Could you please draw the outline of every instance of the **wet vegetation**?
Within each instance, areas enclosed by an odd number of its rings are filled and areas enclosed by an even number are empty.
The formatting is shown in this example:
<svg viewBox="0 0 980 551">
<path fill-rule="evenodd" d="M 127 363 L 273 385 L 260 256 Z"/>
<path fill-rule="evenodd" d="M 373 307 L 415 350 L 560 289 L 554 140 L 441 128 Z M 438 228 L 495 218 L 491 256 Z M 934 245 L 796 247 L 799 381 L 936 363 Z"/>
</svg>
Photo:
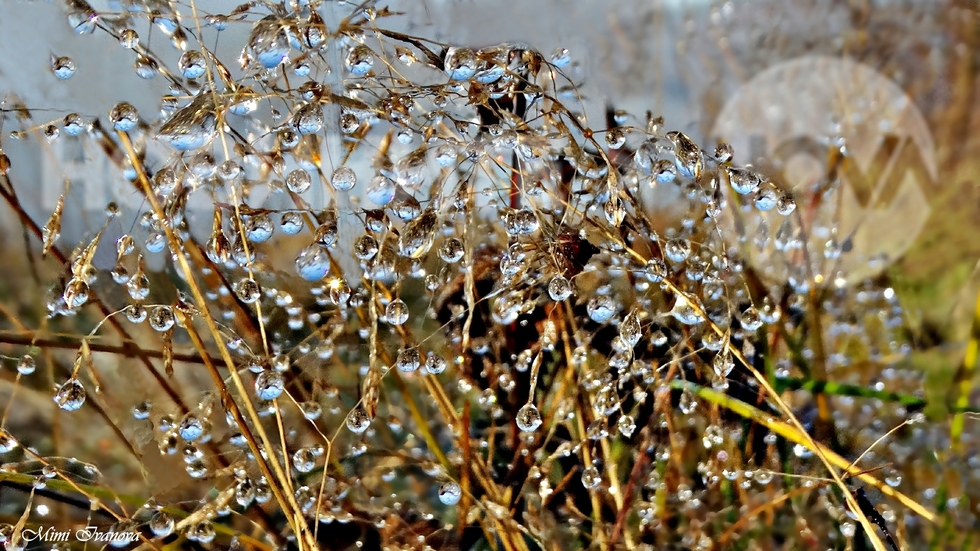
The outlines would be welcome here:
<svg viewBox="0 0 980 551">
<path fill-rule="evenodd" d="M 18 140 L 44 150 L 65 139 L 93 143 L 130 187 L 136 206 L 109 204 L 95 231 L 78 240 L 60 229 L 73 208 L 70 175 L 55 209 L 33 218 L 20 200 L 30 182 L 16 180 L 17 156 L 0 155 L 0 209 L 24 230 L 4 237 L 11 278 L 0 284 L 1 405 L 0 537 L 8 550 L 84 544 L 27 542 L 25 529 L 89 526 L 140 537 L 110 545 L 162 549 L 444 549 L 524 551 L 586 549 L 975 549 L 980 543 L 980 467 L 973 382 L 978 336 L 964 349 L 919 318 L 916 293 L 897 270 L 854 282 L 840 269 L 853 244 L 837 232 L 837 218 L 813 214 L 834 203 L 842 184 L 833 169 L 810 189 L 793 189 L 724 142 L 700 143 L 653 112 L 629 113 L 610 106 L 603 121 L 587 119 L 572 51 L 540 52 L 519 43 L 476 48 L 390 30 L 398 11 L 381 3 L 250 2 L 225 15 L 207 13 L 205 2 L 125 2 L 146 9 L 100 13 L 81 0 L 67 0 L 61 25 L 132 51 L 135 72 L 170 84 L 157 112 L 146 113 L 121 100 L 108 113 L 51 115 L 24 98 L 5 99 L 2 143 Z M 250 28 L 238 59 L 219 59 L 210 45 L 230 26 Z M 77 69 L 71 58 L 52 56 L 51 78 L 71 79 Z M 927 373 L 938 373 L 940 356 L 949 368 L 944 390 L 927 392 Z M 847 146 L 827 135 L 828 163 Z M 133 28 L 150 22 L 155 35 L 150 43 Z M 750 261 L 764 249 L 768 263 Z"/>
</svg>

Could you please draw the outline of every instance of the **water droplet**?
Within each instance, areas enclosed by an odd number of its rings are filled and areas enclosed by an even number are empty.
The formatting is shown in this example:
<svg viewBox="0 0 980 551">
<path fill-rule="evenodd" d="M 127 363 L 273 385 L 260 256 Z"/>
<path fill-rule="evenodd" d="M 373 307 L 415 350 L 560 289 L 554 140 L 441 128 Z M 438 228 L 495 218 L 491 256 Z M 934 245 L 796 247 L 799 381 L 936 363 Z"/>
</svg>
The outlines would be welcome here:
<svg viewBox="0 0 980 551">
<path fill-rule="evenodd" d="M 149 253 L 161 253 L 166 247 L 166 236 L 161 232 L 153 232 L 148 235 L 144 245 Z"/>
<path fill-rule="evenodd" d="M 741 324 L 744 329 L 748 331 L 755 331 L 760 328 L 763 324 L 759 311 L 753 306 L 751 306 L 742 312 L 739 318 Z"/>
<path fill-rule="evenodd" d="M 133 418 L 137 420 L 146 420 L 150 418 L 151 410 L 152 406 L 151 402 L 146 400 L 133 407 Z"/>
<path fill-rule="evenodd" d="M 587 304 L 587 311 L 590 318 L 597 323 L 606 323 L 615 313 L 616 309 L 616 305 L 614 301 L 611 297 L 604 295 L 592 297 Z"/>
<path fill-rule="evenodd" d="M 602 480 L 601 474 L 595 466 L 590 465 L 583 470 L 582 473 L 581 478 L 583 486 L 588 489 L 592 489 L 599 486 Z"/>
<path fill-rule="evenodd" d="M 450 481 L 441 485 L 438 494 L 439 499 L 443 504 L 452 506 L 457 504 L 460 500 L 462 496 L 462 490 L 458 483 L 454 481 Z"/>
<path fill-rule="evenodd" d="M 148 318 L 150 326 L 155 330 L 159 332 L 164 332 L 170 330 L 174 325 L 176 320 L 172 309 L 168 306 L 161 305 L 154 308 L 150 313 Z"/>
<path fill-rule="evenodd" d="M 792 213 L 796 208 L 796 202 L 792 195 L 787 193 L 780 196 L 776 204 L 776 210 L 781 215 L 786 216 Z"/>
<path fill-rule="evenodd" d="M 559 302 L 568 299 L 572 293 L 572 288 L 570 282 L 565 277 L 558 275 L 553 278 L 549 283 L 548 288 L 549 295 L 551 299 Z"/>
<path fill-rule="evenodd" d="M 140 304 L 133 304 L 126 307 L 125 312 L 128 320 L 133 323 L 142 323 L 148 316 L 148 312 L 144 306 Z"/>
<path fill-rule="evenodd" d="M 2 455 L 10 452 L 17 448 L 19 444 L 15 438 L 9 434 L 6 430 L 0 429 L 0 455 Z"/>
<path fill-rule="evenodd" d="M 519 409 L 515 419 L 518 427 L 521 431 L 528 432 L 532 432 L 541 426 L 543 421 L 540 413 L 536 406 L 530 403 L 528 403 Z"/>
<path fill-rule="evenodd" d="M 658 183 L 671 183 L 676 179 L 677 171 L 675 164 L 666 159 L 662 159 L 653 164 L 652 173 Z"/>
<path fill-rule="evenodd" d="M 302 215 L 297 212 L 287 212 L 282 215 L 280 223 L 280 227 L 284 234 L 289 235 L 294 235 L 300 232 L 303 227 L 303 222 Z"/>
<path fill-rule="evenodd" d="M 570 51 L 566 48 L 560 47 L 552 52 L 550 59 L 552 64 L 559 68 L 567 66 L 571 60 Z"/>
<path fill-rule="evenodd" d="M 119 36 L 119 43 L 123 48 L 130 49 L 135 49 L 139 43 L 139 37 L 136 31 L 132 29 L 124 29 Z"/>
<path fill-rule="evenodd" d="M 458 238 L 450 237 L 443 241 L 438 251 L 439 257 L 444 261 L 448 263 L 455 263 L 462 259 L 465 251 L 463 243 Z"/>
<path fill-rule="evenodd" d="M 663 250 L 666 257 L 673 262 L 678 263 L 682 262 L 688 258 L 691 252 L 691 245 L 689 241 L 685 239 L 676 238 L 668 241 L 665 245 Z"/>
<path fill-rule="evenodd" d="M 324 123 L 323 109 L 318 102 L 309 102 L 299 108 L 293 118 L 294 125 L 297 132 L 301 135 L 317 134 L 322 128 Z"/>
<path fill-rule="evenodd" d="M 332 175 L 330 181 L 333 188 L 339 191 L 349 191 L 356 185 L 356 174 L 352 168 L 345 166 L 341 166 L 336 169 Z"/>
<path fill-rule="evenodd" d="M 243 303 L 251 304 L 257 301 L 261 295 L 261 291 L 257 282 L 254 279 L 248 278 L 240 280 L 236 287 L 236 294 Z"/>
<path fill-rule="evenodd" d="M 425 366 L 425 370 L 428 374 L 437 375 L 445 371 L 447 367 L 447 363 L 444 358 L 434 353 L 429 353 L 426 359 Z"/>
<path fill-rule="evenodd" d="M 358 407 L 352 410 L 351 410 L 346 419 L 346 425 L 348 429 L 357 434 L 365 432 L 369 427 L 371 423 L 371 417 L 362 408 Z"/>
<path fill-rule="evenodd" d="M 18 373 L 25 376 L 31 374 L 35 371 L 36 367 L 36 363 L 34 357 L 25 353 L 18 361 L 17 368 Z"/>
<path fill-rule="evenodd" d="M 67 15 L 68 23 L 76 34 L 91 34 L 97 26 L 99 16 L 85 0 L 69 0 L 66 2 L 68 8 Z"/>
<path fill-rule="evenodd" d="M 733 147 L 726 142 L 719 142 L 716 146 L 713 157 L 720 163 L 726 163 L 732 160 L 734 153 Z"/>
<path fill-rule="evenodd" d="M 70 309 L 75 309 L 80 307 L 86 303 L 89 297 L 89 288 L 87 283 L 82 279 L 76 278 L 72 278 L 66 285 L 63 295 L 63 299 L 66 305 Z"/>
<path fill-rule="evenodd" d="M 76 113 L 71 113 L 64 118 L 63 125 L 66 134 L 70 136 L 79 136 L 85 129 L 84 121 L 80 115 Z"/>
<path fill-rule="evenodd" d="M 702 159 L 702 154 L 699 147 L 686 135 L 677 131 L 671 131 L 664 136 L 674 144 L 675 163 L 678 170 L 682 175 L 691 178 L 699 179 L 703 164 Z"/>
<path fill-rule="evenodd" d="M 188 79 L 197 79 L 206 73 L 206 63 L 204 55 L 199 50 L 188 50 L 182 54 L 178 61 L 178 68 L 183 76 Z"/>
<path fill-rule="evenodd" d="M 761 184 L 761 178 L 757 173 L 747 168 L 727 167 L 728 177 L 732 187 L 738 194 L 744 195 L 752 193 L 758 189 Z"/>
<path fill-rule="evenodd" d="M 620 417 L 617 423 L 617 428 L 622 435 L 627 438 L 631 437 L 636 428 L 636 424 L 634 418 L 628 415 L 624 415 Z"/>
<path fill-rule="evenodd" d="M 417 371 L 421 364 L 421 359 L 419 350 L 414 347 L 408 347 L 400 350 L 396 360 L 396 366 L 399 371 L 409 373 Z"/>
<path fill-rule="evenodd" d="M 642 335 L 642 331 L 639 318 L 635 310 L 627 315 L 619 326 L 619 334 L 622 340 L 632 348 L 638 343 Z"/>
<path fill-rule="evenodd" d="M 433 207 L 428 207 L 416 218 L 410 221 L 402 231 L 398 243 L 399 256 L 411 258 L 421 258 L 431 247 L 437 226 L 438 218 Z"/>
<path fill-rule="evenodd" d="M 294 193 L 301 194 L 310 188 L 312 182 L 312 178 L 308 172 L 302 169 L 295 169 L 288 173 L 286 177 L 286 184 L 288 189 Z"/>
<path fill-rule="evenodd" d="M 305 419 L 310 420 L 315 420 L 321 417 L 322 413 L 322 407 L 317 401 L 308 401 L 301 404 L 300 405 Z"/>
<path fill-rule="evenodd" d="M 273 370 L 274 371 L 264 371 L 257 376 L 255 380 L 255 388 L 256 394 L 260 399 L 267 400 L 273 400 L 277 398 L 282 394 L 285 385 L 285 381 L 281 372 Z"/>
<path fill-rule="evenodd" d="M 389 323 L 393 325 L 402 325 L 409 319 L 409 310 L 407 304 L 400 299 L 395 299 L 387 305 L 385 312 L 385 316 Z"/>
<path fill-rule="evenodd" d="M 159 72 L 159 67 L 155 60 L 139 53 L 134 63 L 134 70 L 140 78 L 147 79 L 153 79 Z"/>
<path fill-rule="evenodd" d="M 659 258 L 652 258 L 647 262 L 644 270 L 644 274 L 647 280 L 652 283 L 659 283 L 667 276 L 667 267 L 665 262 Z"/>
<path fill-rule="evenodd" d="M 753 201 L 755 206 L 759 211 L 766 212 L 771 210 L 778 205 L 778 198 L 776 190 L 771 187 L 761 187 L 756 193 Z"/>
<path fill-rule="evenodd" d="M 366 75 L 372 70 L 374 62 L 374 54 L 372 50 L 366 46 L 362 45 L 356 45 L 348 53 L 345 59 L 345 66 L 353 76 L 362 76 Z"/>
<path fill-rule="evenodd" d="M 149 528 L 155 537 L 162 538 L 169 536 L 174 530 L 175 526 L 175 522 L 172 516 L 163 511 L 159 511 L 154 514 L 149 523 Z"/>
<path fill-rule="evenodd" d="M 72 77 L 76 71 L 76 63 L 70 58 L 65 56 L 57 57 L 53 56 L 51 62 L 52 71 L 57 78 L 61 80 L 66 80 Z"/>
<path fill-rule="evenodd" d="M 255 22 L 248 39 L 248 51 L 261 66 L 267 69 L 275 68 L 287 58 L 289 50 L 289 40 L 284 27 L 272 15 Z"/>
<path fill-rule="evenodd" d="M 135 128 L 139 121 L 139 116 L 135 107 L 126 102 L 120 102 L 113 107 L 109 114 L 110 121 L 115 129 L 123 132 L 127 132 Z"/>
<path fill-rule="evenodd" d="M 203 436 L 205 431 L 205 425 L 194 413 L 187 413 L 181 420 L 178 428 L 178 432 L 181 438 L 189 442 L 195 441 Z"/>
<path fill-rule="evenodd" d="M 478 60 L 473 50 L 463 47 L 451 47 L 447 50 L 444 62 L 445 72 L 451 80 L 460 81 L 468 80 L 474 76 L 478 68 Z"/>
<path fill-rule="evenodd" d="M 611 149 L 619 149 L 626 143 L 626 134 L 622 129 L 616 128 L 606 131 L 605 139 L 607 146 Z"/>
<path fill-rule="evenodd" d="M 351 113 L 344 113 L 340 118 L 339 124 L 342 132 L 345 134 L 350 135 L 356 132 L 360 126 L 360 121 L 357 116 Z"/>
<path fill-rule="evenodd" d="M 679 296 L 669 314 L 683 324 L 688 325 L 698 325 L 705 320 L 690 303 L 689 300 Z"/>
<path fill-rule="evenodd" d="M 307 281 L 318 281 L 324 278 L 330 272 L 330 260 L 326 251 L 318 244 L 315 243 L 303 249 L 296 258 L 295 267 L 300 276 Z"/>
<path fill-rule="evenodd" d="M 63 411 L 75 411 L 81 408 L 86 399 L 87 394 L 81 383 L 75 378 L 71 378 L 60 386 L 57 390 L 54 397 L 54 401 Z"/>
<path fill-rule="evenodd" d="M 312 449 L 308 448 L 301 448 L 294 453 L 292 457 L 292 465 L 299 473 L 309 473 L 315 468 L 316 462 L 316 455 Z"/>
<path fill-rule="evenodd" d="M 718 378 L 726 378 L 734 368 L 734 362 L 730 354 L 727 350 L 715 355 L 712 363 L 712 367 L 715 373 Z"/>
<path fill-rule="evenodd" d="M 367 198 L 374 204 L 380 207 L 386 206 L 395 197 L 396 187 L 394 181 L 384 176 L 379 175 L 371 181 L 367 188 Z"/>
<path fill-rule="evenodd" d="M 374 257 L 379 250 L 378 240 L 369 234 L 364 234 L 355 240 L 353 252 L 356 257 L 361 260 L 368 260 Z"/>
</svg>

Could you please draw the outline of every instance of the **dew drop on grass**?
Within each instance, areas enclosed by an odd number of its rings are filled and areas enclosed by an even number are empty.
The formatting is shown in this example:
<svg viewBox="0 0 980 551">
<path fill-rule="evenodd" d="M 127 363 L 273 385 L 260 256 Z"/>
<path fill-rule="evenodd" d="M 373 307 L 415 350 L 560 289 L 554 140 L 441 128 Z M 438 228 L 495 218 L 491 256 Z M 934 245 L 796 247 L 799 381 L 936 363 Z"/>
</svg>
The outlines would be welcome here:
<svg viewBox="0 0 980 551">
<path fill-rule="evenodd" d="M 393 325 L 402 325 L 409 319 L 409 310 L 407 304 L 400 299 L 395 299 L 387 305 L 385 312 L 385 316 L 388 322 Z"/>
<path fill-rule="evenodd" d="M 18 447 L 18 443 L 16 439 L 5 430 L 0 429 L 0 455 L 8 453 L 14 450 Z"/>
<path fill-rule="evenodd" d="M 366 46 L 362 45 L 357 45 L 349 51 L 345 59 L 345 65 L 348 70 L 354 76 L 362 76 L 366 75 L 373 69 L 374 61 L 374 54 L 372 50 Z"/>
<path fill-rule="evenodd" d="M 352 168 L 345 166 L 341 166 L 336 169 L 331 176 L 330 183 L 333 188 L 339 191 L 349 191 L 356 185 L 356 174 Z"/>
<path fill-rule="evenodd" d="M 430 352 L 427 356 L 424 366 L 427 373 L 433 375 L 437 375 L 445 371 L 447 367 L 447 362 L 443 357 L 437 354 Z"/>
<path fill-rule="evenodd" d="M 109 119 L 115 129 L 123 132 L 127 132 L 135 128 L 139 121 L 139 116 L 135 107 L 129 103 L 125 102 L 120 102 L 113 107 L 109 113 Z"/>
<path fill-rule="evenodd" d="M 552 52 L 550 59 L 551 63 L 557 67 L 561 68 L 566 66 L 570 63 L 571 59 L 570 53 L 567 48 L 560 47 Z"/>
<path fill-rule="evenodd" d="M 168 306 L 161 305 L 153 308 L 148 317 L 149 325 L 155 330 L 159 332 L 165 332 L 171 329 L 175 324 L 176 320 L 172 309 Z"/>
<path fill-rule="evenodd" d="M 458 238 L 450 237 L 443 241 L 438 250 L 439 257 L 445 262 L 450 263 L 455 263 L 462 259 L 465 251 L 463 243 Z"/>
<path fill-rule="evenodd" d="M 534 432 L 543 422 L 539 411 L 535 405 L 528 403 L 520 408 L 516 416 L 516 422 L 519 429 L 525 432 Z"/>
<path fill-rule="evenodd" d="M 205 431 L 205 425 L 194 413 L 187 413 L 181 420 L 178 426 L 178 432 L 181 438 L 186 441 L 191 442 L 201 438 Z"/>
<path fill-rule="evenodd" d="M 300 169 L 295 169 L 287 174 L 286 179 L 287 188 L 294 193 L 301 194 L 310 188 L 313 179 L 307 171 Z"/>
<path fill-rule="evenodd" d="M 636 428 L 636 424 L 634 418 L 628 415 L 624 415 L 619 418 L 617 424 L 617 428 L 622 435 L 627 438 L 631 437 Z"/>
<path fill-rule="evenodd" d="M 421 364 L 421 359 L 419 350 L 414 347 L 407 347 L 400 351 L 396 359 L 396 366 L 399 371 L 409 373 L 417 371 Z"/>
<path fill-rule="evenodd" d="M 175 525 L 174 517 L 163 511 L 157 511 L 151 518 L 149 524 L 150 531 L 153 533 L 154 537 L 161 538 L 169 536 L 174 531 Z"/>
<path fill-rule="evenodd" d="M 598 469 L 594 466 L 590 465 L 582 471 L 581 480 L 584 487 L 588 489 L 593 489 L 599 486 L 603 480 Z"/>
<path fill-rule="evenodd" d="M 178 61 L 178 68 L 184 78 L 191 79 L 197 79 L 206 73 L 206 62 L 203 54 L 197 50 L 188 50 L 182 54 Z"/>
<path fill-rule="evenodd" d="M 57 78 L 61 80 L 66 80 L 74 76 L 76 69 L 76 64 L 70 57 L 62 56 L 60 57 L 52 57 L 51 64 L 52 71 Z"/>
<path fill-rule="evenodd" d="M 560 275 L 556 275 L 549 283 L 548 288 L 548 292 L 551 299 L 559 302 L 568 299 L 572 293 L 572 288 L 570 282 L 564 277 Z"/>
<path fill-rule="evenodd" d="M 261 290 L 258 284 L 254 279 L 248 278 L 244 278 L 238 282 L 235 289 L 237 297 L 245 304 L 251 304 L 257 301 L 261 295 Z"/>
<path fill-rule="evenodd" d="M 86 399 L 87 394 L 81 383 L 76 378 L 72 378 L 58 387 L 54 396 L 54 401 L 63 411 L 75 411 L 81 408 Z"/>
<path fill-rule="evenodd" d="M 635 310 L 627 315 L 620 324 L 619 329 L 619 337 L 631 348 L 636 346 L 642 336 L 642 331 L 639 318 Z"/>
<path fill-rule="evenodd" d="M 258 397 L 263 400 L 273 400 L 279 397 L 283 393 L 285 385 L 285 381 L 282 373 L 278 371 L 273 370 L 269 371 L 264 371 L 257 376 L 255 380 L 255 390 Z"/>
<path fill-rule="evenodd" d="M 590 299 L 587 305 L 587 311 L 590 318 L 597 323 L 604 323 L 610 320 L 616 311 L 616 305 L 613 299 L 606 295 L 599 295 Z"/>
<path fill-rule="evenodd" d="M 445 72 L 450 79 L 456 81 L 465 81 L 470 79 L 475 75 L 478 68 L 478 60 L 473 50 L 463 47 L 450 47 L 447 51 L 444 62 Z"/>
<path fill-rule="evenodd" d="M 24 354 L 18 361 L 17 365 L 17 369 L 18 373 L 24 376 L 30 375 L 35 372 L 36 367 L 36 363 L 34 357 L 30 355 Z"/>
<path fill-rule="evenodd" d="M 450 481 L 441 485 L 438 492 L 439 499 L 443 504 L 452 506 L 457 504 L 460 500 L 462 496 L 462 490 L 458 483 L 454 481 Z"/>
<path fill-rule="evenodd" d="M 364 433 L 369 427 L 371 423 L 371 417 L 362 408 L 358 407 L 352 410 L 351 410 L 346 419 L 346 425 L 349 430 L 357 434 Z"/>
<path fill-rule="evenodd" d="M 135 49 L 139 43 L 139 38 L 138 34 L 135 30 L 127 28 L 122 31 L 119 36 L 119 43 L 123 48 L 130 49 Z"/>
<path fill-rule="evenodd" d="M 330 270 L 330 260 L 328 255 L 324 248 L 319 245 L 314 243 L 301 250 L 294 263 L 297 273 L 304 279 L 308 281 L 318 281 L 326 277 Z"/>
</svg>

